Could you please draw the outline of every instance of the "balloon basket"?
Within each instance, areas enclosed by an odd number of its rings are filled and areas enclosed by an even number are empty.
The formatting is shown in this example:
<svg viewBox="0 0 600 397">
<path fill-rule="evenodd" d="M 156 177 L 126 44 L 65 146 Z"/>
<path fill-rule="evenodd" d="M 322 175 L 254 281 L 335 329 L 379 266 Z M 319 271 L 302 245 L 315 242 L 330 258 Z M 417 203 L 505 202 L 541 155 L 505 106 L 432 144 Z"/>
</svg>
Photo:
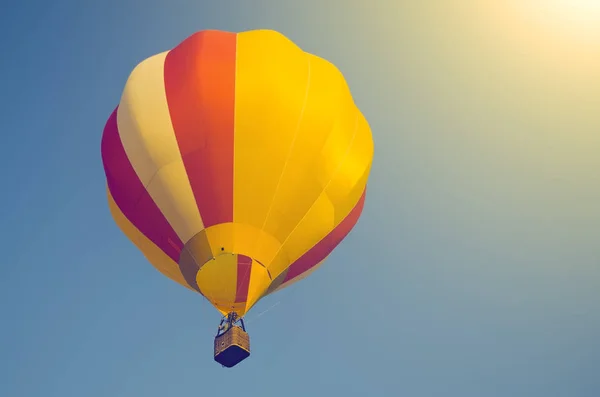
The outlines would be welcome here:
<svg viewBox="0 0 600 397">
<path fill-rule="evenodd" d="M 250 356 L 250 345 L 249 336 L 242 325 L 236 325 L 232 322 L 228 322 L 229 326 L 222 332 L 219 332 L 215 338 L 214 343 L 214 360 L 223 366 L 229 368 L 233 367 L 245 359 Z M 221 331 L 222 327 L 220 326 L 219 330 Z"/>
</svg>

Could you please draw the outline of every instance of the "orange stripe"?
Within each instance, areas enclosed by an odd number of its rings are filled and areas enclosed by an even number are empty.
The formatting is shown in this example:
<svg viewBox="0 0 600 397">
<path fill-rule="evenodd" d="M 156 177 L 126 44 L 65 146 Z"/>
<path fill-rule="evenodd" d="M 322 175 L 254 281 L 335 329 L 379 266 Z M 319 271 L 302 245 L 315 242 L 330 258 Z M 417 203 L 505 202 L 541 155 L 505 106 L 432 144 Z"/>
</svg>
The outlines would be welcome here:
<svg viewBox="0 0 600 397">
<path fill-rule="evenodd" d="M 213 31 L 201 31 L 189 37 L 168 53 L 165 62 L 165 86 L 170 115 L 185 168 L 205 227 L 233 221 L 234 104 L 236 61 L 236 33 Z"/>
</svg>

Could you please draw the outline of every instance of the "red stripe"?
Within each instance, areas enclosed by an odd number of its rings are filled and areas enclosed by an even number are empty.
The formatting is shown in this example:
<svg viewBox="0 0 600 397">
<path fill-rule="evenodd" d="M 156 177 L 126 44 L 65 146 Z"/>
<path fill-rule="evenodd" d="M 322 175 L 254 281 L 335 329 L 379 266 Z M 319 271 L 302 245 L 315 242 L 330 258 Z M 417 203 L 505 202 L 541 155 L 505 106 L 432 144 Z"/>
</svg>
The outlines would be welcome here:
<svg viewBox="0 0 600 397">
<path fill-rule="evenodd" d="M 348 215 L 342 221 L 342 222 L 312 248 L 297 260 L 290 266 L 283 282 L 286 282 L 296 277 L 309 270 L 326 258 L 349 233 L 356 224 L 362 212 L 366 196 L 366 188 L 358 202 Z"/>
<path fill-rule="evenodd" d="M 216 31 L 201 31 L 189 37 L 168 53 L 165 62 L 164 78 L 168 105 L 172 122 L 189 180 L 205 227 L 233 221 L 234 109 L 236 54 L 236 34 Z"/>
<path fill-rule="evenodd" d="M 107 180 L 108 187 L 115 202 L 126 218 L 144 235 L 175 261 L 178 261 L 183 244 L 147 191 L 140 180 L 128 158 L 120 138 L 117 122 L 117 107 L 109 118 L 104 129 L 101 145 L 102 158 Z"/>
<path fill-rule="evenodd" d="M 236 296 L 235 301 L 236 303 L 245 302 L 247 298 L 250 280 L 252 263 L 252 259 L 246 256 L 238 254 L 237 257 L 237 275 Z"/>
</svg>

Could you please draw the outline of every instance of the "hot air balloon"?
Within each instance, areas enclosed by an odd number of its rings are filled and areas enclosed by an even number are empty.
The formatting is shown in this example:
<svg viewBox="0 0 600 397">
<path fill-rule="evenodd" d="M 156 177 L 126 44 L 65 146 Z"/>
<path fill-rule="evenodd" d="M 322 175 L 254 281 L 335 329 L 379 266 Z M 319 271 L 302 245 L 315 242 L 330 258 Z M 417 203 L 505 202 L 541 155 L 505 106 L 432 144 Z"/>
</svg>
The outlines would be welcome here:
<svg viewBox="0 0 600 397">
<path fill-rule="evenodd" d="M 250 355 L 250 345 L 243 318 L 259 299 L 303 279 L 319 267 L 356 224 L 364 206 L 367 182 L 374 150 L 370 127 L 354 102 L 344 78 L 338 69 L 326 60 L 305 52 L 281 34 L 270 30 L 240 32 L 200 31 L 187 38 L 173 49 L 150 57 L 136 66 L 128 78 L 119 104 L 110 116 L 103 131 L 101 151 L 107 183 L 108 205 L 116 224 L 155 268 L 167 277 L 206 298 L 223 316 L 215 340 L 215 360 L 226 367 L 232 367 Z"/>
</svg>

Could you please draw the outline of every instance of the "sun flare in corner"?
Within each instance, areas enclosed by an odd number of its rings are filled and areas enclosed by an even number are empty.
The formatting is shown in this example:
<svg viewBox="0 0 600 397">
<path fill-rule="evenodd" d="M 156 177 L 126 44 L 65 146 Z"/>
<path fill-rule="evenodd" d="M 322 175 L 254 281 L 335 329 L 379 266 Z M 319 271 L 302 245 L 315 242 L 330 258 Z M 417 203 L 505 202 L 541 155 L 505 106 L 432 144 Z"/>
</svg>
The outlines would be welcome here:
<svg viewBox="0 0 600 397">
<path fill-rule="evenodd" d="M 559 33 L 573 36 L 594 41 L 600 40 L 600 0 L 518 0 L 513 2 L 518 8 L 527 13 L 528 17 L 544 24 L 549 28 Z"/>
</svg>

